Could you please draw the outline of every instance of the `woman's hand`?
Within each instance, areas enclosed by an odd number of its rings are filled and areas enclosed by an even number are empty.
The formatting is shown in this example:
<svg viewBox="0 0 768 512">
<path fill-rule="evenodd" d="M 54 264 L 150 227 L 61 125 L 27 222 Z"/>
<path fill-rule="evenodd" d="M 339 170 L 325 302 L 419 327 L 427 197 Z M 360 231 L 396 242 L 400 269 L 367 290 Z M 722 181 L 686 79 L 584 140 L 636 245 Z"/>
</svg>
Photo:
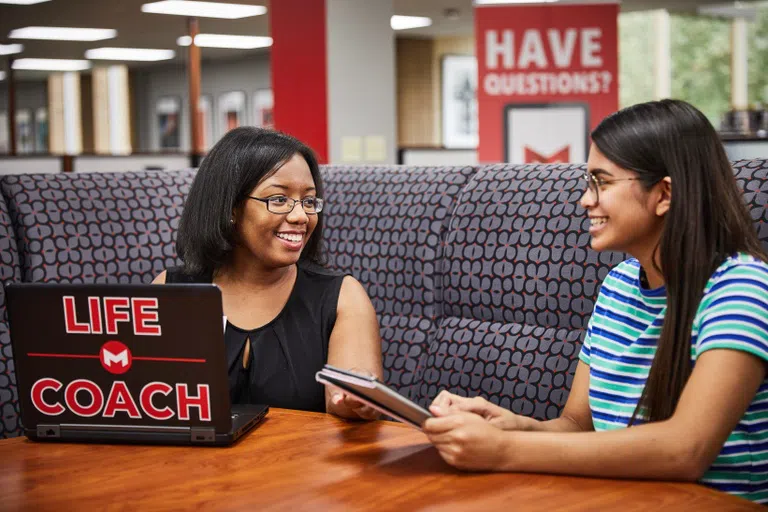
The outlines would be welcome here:
<svg viewBox="0 0 768 512">
<path fill-rule="evenodd" d="M 468 398 L 455 395 L 444 390 L 440 392 L 430 406 L 430 411 L 436 416 L 441 417 L 450 415 L 461 412 L 469 413 L 473 413 L 480 416 L 493 426 L 503 430 L 526 430 L 527 418 L 515 414 L 508 410 L 491 403 L 481 397 Z"/>
<path fill-rule="evenodd" d="M 330 401 L 334 409 L 333 412 L 342 417 L 349 419 L 353 419 L 357 418 L 365 420 L 374 420 L 379 418 L 380 413 L 376 410 L 362 402 L 352 395 L 345 392 L 337 388 L 332 387 Z M 353 367 L 349 371 L 362 375 L 373 377 L 373 373 L 367 370 Z"/>
<path fill-rule="evenodd" d="M 484 419 L 479 415 L 467 412 L 456 412 L 447 416 L 427 419 L 422 428 L 437 449 L 440 455 L 447 463 L 460 469 L 482 471 L 495 471 L 507 469 L 511 463 L 509 454 L 513 452 L 510 445 L 511 433 L 505 432 Z"/>
</svg>

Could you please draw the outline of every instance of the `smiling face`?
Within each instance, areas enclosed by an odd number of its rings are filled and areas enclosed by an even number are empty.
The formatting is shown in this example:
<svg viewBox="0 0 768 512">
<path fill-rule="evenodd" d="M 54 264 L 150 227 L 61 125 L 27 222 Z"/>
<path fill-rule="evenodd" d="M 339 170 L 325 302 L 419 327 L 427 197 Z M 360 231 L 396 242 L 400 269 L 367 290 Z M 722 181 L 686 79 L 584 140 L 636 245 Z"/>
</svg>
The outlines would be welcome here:
<svg viewBox="0 0 768 512">
<path fill-rule="evenodd" d="M 587 210 L 590 222 L 591 247 L 598 251 L 622 251 L 633 255 L 642 261 L 651 255 L 660 238 L 664 224 L 664 217 L 669 207 L 669 177 L 647 190 L 639 180 L 637 173 L 619 167 L 602 154 L 593 143 L 587 164 L 588 170 L 599 182 L 599 203 L 592 190 L 587 190 L 580 200 L 581 205 Z"/>
<path fill-rule="evenodd" d="M 295 264 L 309 240 L 318 222 L 317 214 L 306 214 L 300 202 L 296 204 L 291 212 L 286 214 L 276 214 L 269 211 L 265 202 L 249 199 L 245 199 L 241 206 L 234 213 L 238 244 L 234 251 L 256 259 L 266 268 L 277 268 Z M 296 154 L 276 172 L 261 182 L 250 192 L 248 196 L 264 199 L 281 196 L 298 200 L 316 196 L 316 187 L 309 166 L 301 155 Z"/>
</svg>

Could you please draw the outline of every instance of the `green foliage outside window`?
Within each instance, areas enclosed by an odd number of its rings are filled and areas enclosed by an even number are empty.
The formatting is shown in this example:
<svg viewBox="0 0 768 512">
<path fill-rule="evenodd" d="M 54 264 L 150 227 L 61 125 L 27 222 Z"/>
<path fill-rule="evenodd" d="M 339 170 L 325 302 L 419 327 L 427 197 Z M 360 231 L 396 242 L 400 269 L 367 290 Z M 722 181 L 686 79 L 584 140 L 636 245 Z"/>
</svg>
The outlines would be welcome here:
<svg viewBox="0 0 768 512">
<path fill-rule="evenodd" d="M 716 127 L 720 126 L 722 115 L 731 108 L 731 20 L 702 16 L 671 14 L 670 19 L 670 37 L 672 68 L 672 97 L 686 100 L 699 108 L 706 114 Z M 655 32 L 653 11 L 621 13 L 619 20 L 620 107 L 654 99 Z M 768 104 L 768 5 L 758 7 L 758 17 L 748 25 L 749 71 L 749 99 L 751 106 Z"/>
<path fill-rule="evenodd" d="M 719 128 L 722 115 L 730 109 L 731 85 L 731 20 L 701 16 L 671 15 L 670 26 L 671 56 L 672 62 L 672 96 L 689 102 L 701 110 L 715 126 Z"/>
<path fill-rule="evenodd" d="M 652 11 L 641 11 L 620 14 L 619 19 L 619 97 L 620 107 L 623 108 L 634 104 L 654 100 L 654 57 L 655 53 L 653 15 Z"/>
<path fill-rule="evenodd" d="M 758 10 L 758 15 L 755 21 L 750 23 L 748 34 L 749 56 L 748 64 L 749 70 L 749 91 L 748 95 L 750 103 L 754 106 L 761 103 L 763 107 L 768 106 L 768 6 L 761 6 Z"/>
</svg>

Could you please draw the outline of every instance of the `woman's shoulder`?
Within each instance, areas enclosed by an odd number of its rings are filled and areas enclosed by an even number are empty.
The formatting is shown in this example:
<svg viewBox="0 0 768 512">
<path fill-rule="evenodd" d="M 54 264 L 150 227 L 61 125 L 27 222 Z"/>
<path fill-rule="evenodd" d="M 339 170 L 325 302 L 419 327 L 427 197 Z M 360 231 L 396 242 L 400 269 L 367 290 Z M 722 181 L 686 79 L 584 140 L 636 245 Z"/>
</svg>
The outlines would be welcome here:
<svg viewBox="0 0 768 512">
<path fill-rule="evenodd" d="M 348 275 L 347 273 L 331 269 L 315 263 L 307 261 L 301 261 L 298 265 L 299 270 L 307 277 L 310 279 L 320 281 L 341 281 L 344 277 Z"/>
<path fill-rule="evenodd" d="M 721 263 L 713 274 L 711 279 L 716 279 L 730 272 L 746 273 L 760 275 L 768 274 L 768 263 L 747 253 L 737 253 L 727 258 Z"/>
<path fill-rule="evenodd" d="M 212 277 L 206 273 L 191 274 L 186 272 L 182 266 L 176 266 L 166 269 L 165 284 L 178 283 L 212 283 Z"/>
<path fill-rule="evenodd" d="M 603 284 L 615 282 L 623 282 L 629 284 L 637 284 L 639 280 L 639 276 L 641 268 L 639 261 L 635 258 L 630 258 L 611 268 L 605 279 Z"/>
<path fill-rule="evenodd" d="M 738 284 L 745 285 L 752 285 L 768 290 L 768 263 L 749 254 L 743 253 L 737 253 L 725 259 L 717 268 L 709 280 L 705 289 L 707 291 L 713 291 L 728 285 L 734 285 Z"/>
</svg>

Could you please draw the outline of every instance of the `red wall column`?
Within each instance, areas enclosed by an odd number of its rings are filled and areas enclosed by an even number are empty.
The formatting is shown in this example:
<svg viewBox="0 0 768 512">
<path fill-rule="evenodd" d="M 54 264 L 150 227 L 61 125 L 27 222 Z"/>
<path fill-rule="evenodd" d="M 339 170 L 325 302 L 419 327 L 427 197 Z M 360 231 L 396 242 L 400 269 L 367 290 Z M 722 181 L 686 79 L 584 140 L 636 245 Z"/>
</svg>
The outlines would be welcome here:
<svg viewBox="0 0 768 512">
<path fill-rule="evenodd" d="M 329 150 L 328 121 L 326 17 L 325 0 L 279 0 L 270 2 L 270 27 L 273 44 L 271 51 L 271 76 L 274 99 L 273 115 L 276 129 L 296 137 L 308 145 L 315 151 L 320 162 L 327 163 Z"/>
</svg>

